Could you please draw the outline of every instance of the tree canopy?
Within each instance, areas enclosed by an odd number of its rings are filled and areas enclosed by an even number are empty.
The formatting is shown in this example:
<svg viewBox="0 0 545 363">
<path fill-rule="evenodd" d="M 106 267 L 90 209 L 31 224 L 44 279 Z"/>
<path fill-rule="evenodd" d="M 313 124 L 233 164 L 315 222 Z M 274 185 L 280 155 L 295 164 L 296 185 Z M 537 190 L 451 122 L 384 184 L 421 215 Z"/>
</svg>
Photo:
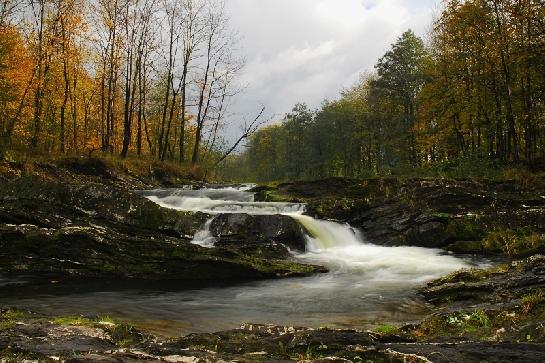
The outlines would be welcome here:
<svg viewBox="0 0 545 363">
<path fill-rule="evenodd" d="M 38 155 L 91 153 L 100 151 L 124 158 L 131 155 L 183 162 L 212 162 L 224 151 L 219 131 L 225 126 L 230 97 L 239 92 L 236 80 L 244 62 L 235 52 L 239 38 L 230 27 L 222 0 L 0 0 L 0 159 L 15 153 L 33 153 Z"/>
<path fill-rule="evenodd" d="M 318 109 L 312 110 L 300 103 L 279 123 L 262 129 L 253 137 L 246 151 L 235 161 L 246 178 L 264 181 L 269 180 L 303 179 L 336 176 L 358 177 L 382 174 L 401 173 L 410 169 L 439 167 L 444 164 L 469 160 L 476 163 L 513 164 L 541 168 L 545 159 L 545 6 L 538 0 L 449 0 L 444 2 L 443 11 L 435 22 L 427 45 L 410 30 L 402 34 L 386 53 L 377 62 L 374 73 L 365 75 L 352 87 L 343 91 L 338 99 L 324 102 Z"/>
</svg>

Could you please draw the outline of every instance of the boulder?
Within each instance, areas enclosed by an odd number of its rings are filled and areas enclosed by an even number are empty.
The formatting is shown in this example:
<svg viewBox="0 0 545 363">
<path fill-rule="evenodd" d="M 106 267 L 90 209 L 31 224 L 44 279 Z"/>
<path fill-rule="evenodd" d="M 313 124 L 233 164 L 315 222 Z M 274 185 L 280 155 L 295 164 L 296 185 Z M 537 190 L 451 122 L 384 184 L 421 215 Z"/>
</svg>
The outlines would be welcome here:
<svg viewBox="0 0 545 363">
<path fill-rule="evenodd" d="M 438 280 L 429 283 L 427 287 L 423 288 L 420 292 L 428 302 L 436 304 L 459 302 L 466 304 L 486 303 L 509 304 L 516 302 L 523 296 L 545 290 L 545 255 L 535 255 L 528 258 L 513 262 L 509 265 L 501 265 L 487 269 L 460 270 Z"/>
<path fill-rule="evenodd" d="M 291 217 L 284 215 L 259 215 L 237 214 L 223 214 L 216 216 L 210 226 L 211 234 L 219 238 L 219 245 L 226 244 L 254 245 L 275 244 L 281 244 L 286 246 L 293 250 L 301 251 L 305 251 L 306 245 L 305 233 L 302 227 Z"/>
</svg>

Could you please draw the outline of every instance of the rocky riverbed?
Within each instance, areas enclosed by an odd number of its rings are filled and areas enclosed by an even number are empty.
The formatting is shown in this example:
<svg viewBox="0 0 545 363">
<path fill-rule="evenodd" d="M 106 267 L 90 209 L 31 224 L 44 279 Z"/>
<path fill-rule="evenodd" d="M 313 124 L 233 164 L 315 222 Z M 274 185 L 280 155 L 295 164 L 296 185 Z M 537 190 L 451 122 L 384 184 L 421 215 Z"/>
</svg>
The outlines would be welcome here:
<svg viewBox="0 0 545 363">
<path fill-rule="evenodd" d="M 458 253 L 495 256 L 504 263 L 485 270 L 463 270 L 429 283 L 418 292 L 428 303 L 432 313 L 417 324 L 384 324 L 369 332 L 360 331 L 246 324 L 239 329 L 174 338 L 161 337 L 106 317 L 90 316 L 84 311 L 78 316 L 53 316 L 16 307 L 2 307 L 0 322 L 0 359 L 7 361 L 34 360 L 99 361 L 254 362 L 313 361 L 392 362 L 482 362 L 533 362 L 545 360 L 545 261 L 544 224 L 545 192 L 537 185 L 524 185 L 509 181 L 431 180 L 372 179 L 363 180 L 330 179 L 325 181 L 292 183 L 254 189 L 259 200 L 306 203 L 308 213 L 317 217 L 345 222 L 363 231 L 368 240 L 380 245 L 437 247 Z M 210 232 L 218 239 L 214 248 L 205 248 L 191 243 L 193 236 L 209 218 L 208 214 L 162 208 L 133 191 L 195 183 L 159 169 L 142 174 L 126 170 L 113 170 L 99 159 L 67 159 L 56 163 L 27 165 L 8 163 L 0 165 L 0 274 L 12 278 L 35 273 L 49 280 L 68 279 L 83 282 L 90 278 L 124 281 L 169 281 L 180 287 L 202 285 L 212 282 L 226 284 L 242 281 L 304 276 L 327 272 L 325 267 L 295 259 L 290 251 L 305 251 L 304 228 L 285 216 L 259 216 L 235 213 L 217 216 L 210 225 Z"/>
<path fill-rule="evenodd" d="M 184 362 L 284 362 L 292 361 L 315 362 L 536 362 L 545 360 L 545 256 L 537 256 L 485 270 L 464 270 L 430 283 L 419 292 L 437 308 L 436 312 L 418 324 L 403 326 L 382 326 L 373 331 L 342 330 L 325 328 L 313 329 L 301 327 L 246 324 L 237 329 L 207 334 L 193 334 L 179 338 L 164 338 L 147 334 L 128 325 L 107 318 L 91 316 L 50 317 L 33 312 L 3 308 L 0 317 L 0 347 L 3 359 L 65 360 L 71 362 L 113 361 Z"/>
</svg>

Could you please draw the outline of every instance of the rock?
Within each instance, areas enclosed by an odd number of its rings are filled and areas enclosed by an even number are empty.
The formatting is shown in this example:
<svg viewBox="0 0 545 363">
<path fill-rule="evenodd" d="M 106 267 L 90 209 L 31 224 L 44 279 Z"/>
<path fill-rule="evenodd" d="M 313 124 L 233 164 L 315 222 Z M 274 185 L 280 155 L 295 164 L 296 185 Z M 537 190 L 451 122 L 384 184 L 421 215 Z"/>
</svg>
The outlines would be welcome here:
<svg viewBox="0 0 545 363">
<path fill-rule="evenodd" d="M 448 341 L 428 340 L 425 336 L 416 339 L 409 334 L 388 335 L 350 330 L 320 328 L 316 329 L 255 324 L 246 324 L 238 329 L 214 333 L 191 334 L 184 337 L 167 339 L 146 334 L 126 325 L 114 321 L 107 325 L 102 324 L 99 318 L 71 317 L 49 317 L 30 312 L 0 309 L 0 359 L 20 360 L 26 358 L 43 360 L 49 357 L 72 362 L 234 362 L 248 363 L 265 362 L 275 363 L 286 362 L 359 362 L 363 361 L 384 362 L 484 362 L 541 362 L 545 357 L 545 344 L 537 343 L 502 341 L 471 341 L 455 339 Z"/>
<path fill-rule="evenodd" d="M 207 280 L 256 279 L 291 276 L 298 276 L 324 271 L 323 267 L 299 264 L 293 261 L 282 251 L 275 256 L 271 254 L 251 254 L 228 248 L 206 249 L 190 244 L 190 239 L 208 217 L 200 213 L 186 213 L 163 208 L 136 194 L 114 185 L 98 183 L 56 182 L 34 177 L 22 177 L 10 181 L 0 189 L 0 271 L 15 273 L 45 273 L 67 276 L 181 280 Z"/>
<path fill-rule="evenodd" d="M 210 227 L 212 234 L 220 239 L 220 243 L 230 243 L 227 241 L 235 241 L 246 244 L 282 244 L 294 250 L 305 251 L 306 245 L 306 241 L 304 232 L 302 228 L 293 218 L 283 215 L 259 215 L 237 214 L 222 214 L 215 218 Z"/>
<path fill-rule="evenodd" d="M 304 360 L 298 362 L 300 363 L 351 363 L 352 361 L 343 358 L 333 357 L 324 357 L 326 358 L 322 358 L 310 360 Z"/>
<path fill-rule="evenodd" d="M 462 270 L 430 283 L 421 292 L 425 299 L 436 306 L 435 312 L 416 326 L 407 328 L 425 342 L 450 343 L 430 345 L 429 350 L 443 351 L 445 356 L 454 361 L 477 361 L 486 360 L 490 357 L 503 357 L 492 361 L 518 361 L 523 362 L 542 361 L 545 356 L 545 327 L 542 320 L 545 315 L 545 279 L 542 273 L 545 266 L 545 256 L 536 255 L 510 264 L 482 270 Z M 395 346 L 396 350 L 426 355 L 427 348 L 423 346 L 408 350 Z M 511 344 L 517 341 L 521 344 Z"/>
<path fill-rule="evenodd" d="M 135 232 L 139 229 L 147 229 L 158 230 L 169 235 L 192 236 L 206 219 L 205 215 L 197 213 L 187 213 L 166 209 L 121 187 L 97 183 L 87 183 L 81 184 L 64 182 L 62 183 L 49 181 L 34 177 L 25 177 L 11 181 L 4 186 L 0 192 L 0 223 L 17 224 L 32 224 L 46 228 L 58 228 L 74 224 L 87 225 L 106 225 L 118 228 L 126 227 L 127 231 Z"/>
<path fill-rule="evenodd" d="M 456 301 L 462 301 L 466 303 L 476 303 L 491 302 L 507 304 L 517 300 L 525 295 L 545 288 L 545 256 L 537 255 L 523 260 L 515 261 L 509 266 L 500 266 L 489 269 L 479 270 L 462 270 L 440 279 L 429 283 L 427 287 L 420 291 L 424 298 L 430 302 L 437 304 Z"/>
<path fill-rule="evenodd" d="M 295 328 L 248 324 L 239 329 L 211 334 L 193 334 L 188 336 L 151 346 L 150 351 L 157 355 L 171 355 L 197 345 L 231 357 L 245 357 L 251 354 L 256 361 L 278 362 L 290 358 L 302 362 L 359 362 L 363 361 L 384 362 L 418 362 L 422 363 L 437 362 L 480 362 L 484 361 L 499 362 L 506 361 L 525 362 L 542 361 L 545 356 L 545 344 L 537 344 L 501 342 L 461 342 L 453 340 L 449 342 L 425 341 L 417 341 L 409 336 L 392 336 L 349 330 Z M 258 356 L 252 353 L 257 351 L 261 352 Z"/>
<path fill-rule="evenodd" d="M 225 280 L 242 279 L 247 280 L 291 276 L 300 276 L 323 271 L 322 267 L 300 264 L 295 262 L 251 257 L 233 251 L 221 249 L 205 249 L 185 241 L 163 236 L 127 236 L 110 230 L 70 227 L 55 230 L 32 227 L 7 226 L 0 229 L 0 270 L 12 273 L 44 273 L 67 276 L 153 279 L 170 280 Z"/>
<path fill-rule="evenodd" d="M 475 342 L 462 342 L 457 344 L 447 343 L 443 343 L 393 344 L 389 345 L 390 349 L 405 354 L 398 354 L 398 358 L 403 358 L 403 355 L 407 355 L 404 360 L 399 361 L 444 363 L 457 362 L 524 362 L 528 363 L 535 362 L 540 362 L 545 360 L 545 345 L 539 344 L 511 343 Z M 409 354 L 414 357 L 410 360 Z"/>
<path fill-rule="evenodd" d="M 359 180 L 338 178 L 317 181 L 282 184 L 275 190 L 271 191 L 267 188 L 268 197 L 273 196 L 281 200 L 296 200 L 307 203 L 309 213 L 319 218 L 339 220 L 345 222 L 362 231 L 369 242 L 381 245 L 394 246 L 403 245 L 438 248 L 449 248 L 458 252 L 473 253 L 486 251 L 480 244 L 487 234 L 498 229 L 509 229 L 532 228 L 539 234 L 545 233 L 545 191 L 533 186 L 525 186 L 507 181 L 469 180 L 379 178 Z M 524 252 L 521 256 L 542 251 L 538 249 Z M 472 242 L 472 244 L 454 244 L 458 241 Z"/>
</svg>

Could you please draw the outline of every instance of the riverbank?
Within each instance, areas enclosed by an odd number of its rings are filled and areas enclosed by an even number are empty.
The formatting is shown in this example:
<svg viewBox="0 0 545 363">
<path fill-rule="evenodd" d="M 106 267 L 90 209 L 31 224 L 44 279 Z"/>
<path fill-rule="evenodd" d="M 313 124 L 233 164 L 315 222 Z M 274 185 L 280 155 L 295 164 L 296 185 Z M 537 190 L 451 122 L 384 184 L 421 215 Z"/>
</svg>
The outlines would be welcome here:
<svg viewBox="0 0 545 363">
<path fill-rule="evenodd" d="M 307 275 L 324 270 L 323 267 L 300 264 L 284 256 L 277 258 L 264 257 L 256 250 L 240 251 L 236 246 L 208 249 L 189 243 L 208 216 L 202 213 L 183 212 L 163 208 L 135 193 L 134 189 L 147 189 L 184 181 L 177 175 L 158 179 L 156 169 L 144 176 L 126 171 L 113 169 L 100 159 L 67 159 L 55 164 L 33 164 L 31 170 L 21 169 L 19 164 L 4 164 L 0 180 L 0 272 L 10 274 L 45 274 L 55 277 L 94 278 L 124 278 L 156 280 L 178 280 L 182 283 L 194 281 L 243 280 Z"/>
<path fill-rule="evenodd" d="M 413 246 L 439 248 L 458 253 L 507 256 L 511 258 L 519 258 L 545 252 L 545 187 L 542 179 L 524 181 L 511 179 L 500 180 L 442 179 L 414 179 L 394 178 L 357 180 L 334 178 L 315 182 L 298 182 L 256 188 L 258 200 L 302 202 L 307 204 L 309 214 L 320 218 L 338 220 L 360 229 L 369 241 L 375 244 L 390 246 Z"/>
<path fill-rule="evenodd" d="M 436 306 L 437 311 L 420 323 L 406 326 L 383 325 L 372 331 L 343 330 L 323 328 L 313 329 L 299 327 L 246 324 L 237 329 L 207 334 L 193 334 L 179 338 L 166 338 L 150 334 L 107 317 L 87 316 L 45 316 L 34 312 L 2 308 L 0 316 L 0 357 L 6 360 L 36 359 L 42 361 L 64 360 L 74 362 L 125 361 L 172 362 L 367 362 L 536 362 L 545 360 L 545 329 L 543 322 L 545 315 L 545 256 L 538 256 L 486 270 L 466 270 L 432 282 L 420 291 L 429 303 Z"/>
</svg>

